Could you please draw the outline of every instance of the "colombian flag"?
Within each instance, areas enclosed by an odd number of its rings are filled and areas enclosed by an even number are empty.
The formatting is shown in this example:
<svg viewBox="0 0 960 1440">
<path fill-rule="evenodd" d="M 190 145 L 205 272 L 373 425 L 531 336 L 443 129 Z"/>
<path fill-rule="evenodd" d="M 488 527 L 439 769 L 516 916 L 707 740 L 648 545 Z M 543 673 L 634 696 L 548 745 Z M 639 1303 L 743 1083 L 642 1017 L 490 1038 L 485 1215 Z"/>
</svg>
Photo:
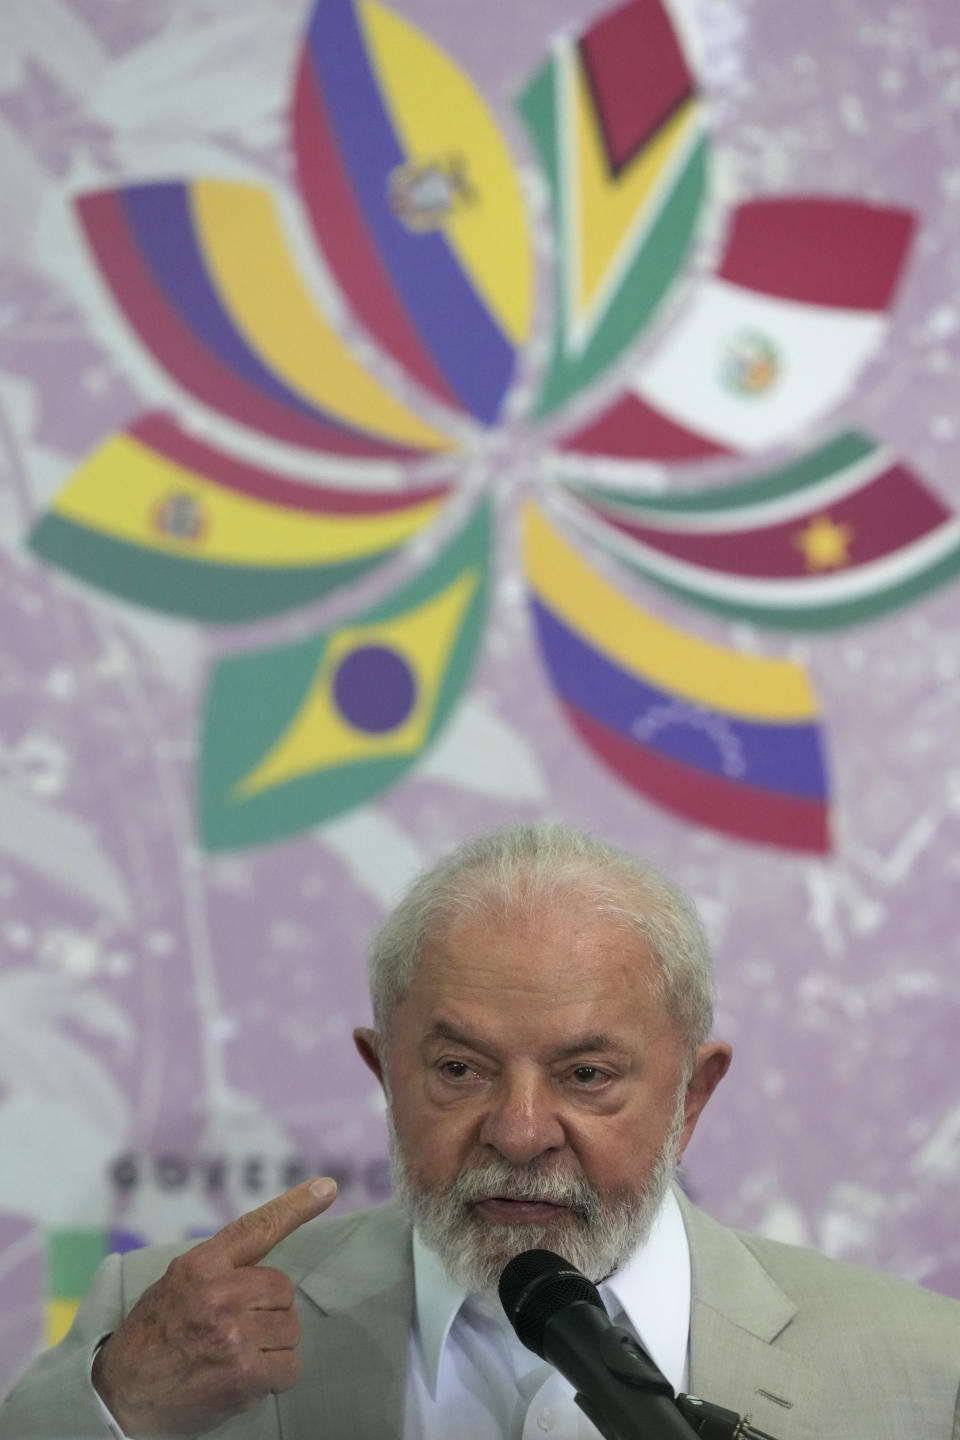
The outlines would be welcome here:
<svg viewBox="0 0 960 1440">
<path fill-rule="evenodd" d="M 816 701 L 803 670 L 792 662 L 736 652 L 701 640 L 659 620 L 627 599 L 586 564 L 534 506 L 529 506 L 525 526 L 525 562 L 532 611 L 543 660 L 568 720 L 597 756 L 626 783 L 670 811 L 723 833 L 797 852 L 828 852 L 828 788 Z"/>
<path fill-rule="evenodd" d="M 90 248 L 126 319 L 157 362 L 179 386 L 230 420 L 292 445 L 359 460 L 416 458 L 456 448 L 447 438 L 420 419 L 367 372 L 340 337 L 307 275 L 302 272 L 271 195 L 259 186 L 216 180 L 152 183 L 87 194 L 78 201 L 79 216 Z"/>
</svg>

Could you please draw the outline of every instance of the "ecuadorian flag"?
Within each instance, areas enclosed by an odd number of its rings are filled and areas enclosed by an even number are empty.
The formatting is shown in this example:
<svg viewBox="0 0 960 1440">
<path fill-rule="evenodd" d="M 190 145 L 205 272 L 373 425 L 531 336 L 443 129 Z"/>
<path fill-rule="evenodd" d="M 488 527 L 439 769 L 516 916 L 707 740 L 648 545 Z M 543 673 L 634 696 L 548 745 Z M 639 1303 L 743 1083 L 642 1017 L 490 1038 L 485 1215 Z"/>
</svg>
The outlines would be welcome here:
<svg viewBox="0 0 960 1440">
<path fill-rule="evenodd" d="M 458 66 L 405 18 L 373 0 L 318 0 L 312 14 L 299 67 L 293 115 L 293 137 L 300 189 L 323 253 L 359 318 L 408 373 L 445 402 L 489 425 L 498 415 L 531 323 L 533 272 L 531 245 L 522 196 L 510 155 L 481 94 Z"/>
<path fill-rule="evenodd" d="M 567 718 L 598 758 L 627 784 L 670 811 L 723 833 L 797 852 L 824 853 L 829 850 L 828 787 L 816 701 L 804 671 L 792 662 L 741 653 L 701 640 L 653 617 L 604 580 L 572 549 L 535 506 L 530 505 L 525 519 L 525 564 L 532 612 L 542 656 Z"/>
</svg>

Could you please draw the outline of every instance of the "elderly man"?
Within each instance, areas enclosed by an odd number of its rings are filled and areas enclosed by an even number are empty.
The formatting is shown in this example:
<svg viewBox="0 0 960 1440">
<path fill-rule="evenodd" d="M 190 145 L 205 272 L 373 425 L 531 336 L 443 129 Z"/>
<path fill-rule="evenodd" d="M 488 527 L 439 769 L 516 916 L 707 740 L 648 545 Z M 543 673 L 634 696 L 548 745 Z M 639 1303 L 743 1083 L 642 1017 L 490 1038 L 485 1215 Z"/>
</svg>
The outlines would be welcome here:
<svg viewBox="0 0 960 1440">
<path fill-rule="evenodd" d="M 498 1278 L 510 1258 L 534 1246 L 556 1251 L 597 1282 L 612 1318 L 637 1334 L 673 1385 L 751 1416 L 754 1426 L 785 1440 L 959 1436 L 960 1305 L 909 1285 L 723 1228 L 696 1211 L 671 1184 L 675 1166 L 730 1059 L 729 1046 L 710 1038 L 713 979 L 702 931 L 691 904 L 656 874 L 621 852 L 559 826 L 525 826 L 474 840 L 420 879 L 386 922 L 371 949 L 370 976 L 375 1028 L 356 1030 L 357 1049 L 387 1094 L 397 1206 L 317 1221 L 335 1194 L 332 1182 L 312 1181 L 267 1204 L 188 1251 L 157 1247 L 105 1262 L 68 1338 L 34 1365 L 0 1411 L 1 1440 L 218 1435 L 229 1440 L 489 1440 L 597 1436 L 565 1381 L 519 1343 L 495 1300 Z"/>
</svg>

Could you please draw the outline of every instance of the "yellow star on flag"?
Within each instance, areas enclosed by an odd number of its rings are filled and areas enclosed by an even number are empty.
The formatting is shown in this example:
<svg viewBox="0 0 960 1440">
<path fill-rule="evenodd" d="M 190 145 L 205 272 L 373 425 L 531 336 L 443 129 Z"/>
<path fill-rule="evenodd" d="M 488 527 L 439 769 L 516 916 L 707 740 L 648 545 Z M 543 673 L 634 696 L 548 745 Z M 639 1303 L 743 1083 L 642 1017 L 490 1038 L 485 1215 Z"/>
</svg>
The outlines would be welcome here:
<svg viewBox="0 0 960 1440">
<path fill-rule="evenodd" d="M 808 570 L 822 570 L 841 567 L 850 563 L 849 546 L 853 536 L 852 527 L 834 522 L 828 515 L 820 515 L 810 520 L 807 526 L 794 537 L 794 544 L 803 552 Z"/>
</svg>

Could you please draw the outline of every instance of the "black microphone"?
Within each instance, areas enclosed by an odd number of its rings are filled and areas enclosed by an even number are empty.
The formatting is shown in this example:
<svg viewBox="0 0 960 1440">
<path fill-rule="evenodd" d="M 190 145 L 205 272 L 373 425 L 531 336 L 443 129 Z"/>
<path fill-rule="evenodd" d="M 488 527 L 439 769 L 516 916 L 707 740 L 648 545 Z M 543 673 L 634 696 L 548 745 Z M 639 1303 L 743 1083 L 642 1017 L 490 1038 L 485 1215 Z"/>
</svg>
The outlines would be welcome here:
<svg viewBox="0 0 960 1440">
<path fill-rule="evenodd" d="M 607 1440 L 689 1440 L 697 1434 L 708 1440 L 772 1440 L 734 1413 L 691 1396 L 674 1397 L 674 1389 L 633 1335 L 611 1322 L 596 1286 L 560 1256 L 546 1250 L 528 1250 L 510 1261 L 500 1276 L 499 1300 L 522 1343 L 561 1373 L 575 1387 L 575 1402 Z"/>
</svg>

